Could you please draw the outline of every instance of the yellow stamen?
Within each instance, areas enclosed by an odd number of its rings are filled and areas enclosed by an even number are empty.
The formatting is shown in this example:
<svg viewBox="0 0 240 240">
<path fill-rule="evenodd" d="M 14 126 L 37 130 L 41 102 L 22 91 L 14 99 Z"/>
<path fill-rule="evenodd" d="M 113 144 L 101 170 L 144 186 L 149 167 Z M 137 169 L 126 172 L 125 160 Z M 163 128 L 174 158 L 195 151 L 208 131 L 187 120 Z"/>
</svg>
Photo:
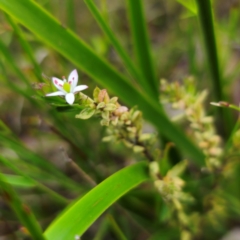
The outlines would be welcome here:
<svg viewBox="0 0 240 240">
<path fill-rule="evenodd" d="M 68 93 L 70 93 L 70 91 L 71 87 L 69 83 L 65 82 L 63 85 L 63 89 Z"/>
</svg>

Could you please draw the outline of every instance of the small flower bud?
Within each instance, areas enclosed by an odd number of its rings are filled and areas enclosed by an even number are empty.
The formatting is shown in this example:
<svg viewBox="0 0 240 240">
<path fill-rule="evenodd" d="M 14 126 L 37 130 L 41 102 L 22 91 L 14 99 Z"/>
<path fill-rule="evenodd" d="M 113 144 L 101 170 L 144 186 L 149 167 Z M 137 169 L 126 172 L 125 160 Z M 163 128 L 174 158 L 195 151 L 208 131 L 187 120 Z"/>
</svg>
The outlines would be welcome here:
<svg viewBox="0 0 240 240">
<path fill-rule="evenodd" d="M 114 114 L 117 116 L 119 116 L 128 111 L 128 108 L 124 106 L 121 106 L 115 110 Z"/>
<path fill-rule="evenodd" d="M 108 103 L 109 101 L 109 96 L 106 89 L 101 89 L 103 90 L 100 90 L 98 97 L 98 102 L 103 102 Z"/>
<path fill-rule="evenodd" d="M 111 111 L 111 112 L 115 110 L 116 108 L 116 104 L 110 103 L 106 104 L 106 105 L 104 109 L 106 111 Z"/>
</svg>

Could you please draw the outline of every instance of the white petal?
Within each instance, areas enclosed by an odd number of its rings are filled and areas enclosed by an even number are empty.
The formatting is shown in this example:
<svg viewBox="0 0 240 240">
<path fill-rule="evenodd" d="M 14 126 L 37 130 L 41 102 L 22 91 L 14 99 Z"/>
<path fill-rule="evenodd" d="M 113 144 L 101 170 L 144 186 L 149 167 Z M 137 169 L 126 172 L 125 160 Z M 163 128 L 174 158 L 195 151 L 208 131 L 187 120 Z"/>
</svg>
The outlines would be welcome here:
<svg viewBox="0 0 240 240">
<path fill-rule="evenodd" d="M 63 87 L 64 81 L 61 80 L 55 77 L 52 77 L 52 81 L 55 87 L 59 90 L 65 93 L 67 92 L 63 89 Z"/>
<path fill-rule="evenodd" d="M 65 95 L 65 99 L 68 104 L 72 105 L 74 103 L 75 97 L 73 93 L 68 93 Z"/>
<path fill-rule="evenodd" d="M 72 93 L 74 89 L 77 85 L 78 81 L 78 74 L 76 69 L 74 69 L 70 74 L 68 78 L 68 82 L 71 86 L 71 91 Z"/>
<path fill-rule="evenodd" d="M 80 86 L 76 86 L 73 91 L 75 93 L 86 89 L 89 87 L 86 85 L 78 85 Z"/>
<path fill-rule="evenodd" d="M 46 94 L 46 96 L 61 96 L 65 95 L 65 93 L 61 91 L 59 91 L 55 92 Z"/>
</svg>

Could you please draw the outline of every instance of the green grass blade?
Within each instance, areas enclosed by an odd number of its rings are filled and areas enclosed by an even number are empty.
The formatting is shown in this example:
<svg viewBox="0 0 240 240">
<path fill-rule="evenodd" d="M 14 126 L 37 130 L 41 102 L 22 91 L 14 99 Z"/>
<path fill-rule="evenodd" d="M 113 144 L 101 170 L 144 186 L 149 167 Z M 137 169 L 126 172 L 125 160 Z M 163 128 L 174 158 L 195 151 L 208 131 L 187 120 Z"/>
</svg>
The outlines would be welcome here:
<svg viewBox="0 0 240 240">
<path fill-rule="evenodd" d="M 133 39 L 133 43 L 138 65 L 144 76 L 146 82 L 151 88 L 155 98 L 158 99 L 159 93 L 159 86 L 158 81 L 155 75 L 150 49 L 149 42 L 146 25 L 146 22 L 143 11 L 143 1 L 141 0 L 136 3 L 136 1 L 134 0 L 127 0 L 127 4 L 128 8 L 130 22 L 131 24 L 131 28 Z"/>
<path fill-rule="evenodd" d="M 75 12 L 74 0 L 67 0 L 66 2 L 67 18 L 67 23 L 68 27 L 74 31 L 76 31 L 76 27 L 77 29 L 76 25 Z"/>
<path fill-rule="evenodd" d="M 47 239 L 70 240 L 74 239 L 74 235 L 82 235 L 101 214 L 110 206 L 115 202 L 128 191 L 145 181 L 151 180 L 149 179 L 147 164 L 145 162 L 141 162 L 134 165 L 125 168 L 119 171 L 111 176 L 105 180 L 63 212 L 49 227 L 44 234 Z M 72 223 L 69 225 L 70 221 Z"/>
<path fill-rule="evenodd" d="M 43 235 L 40 227 L 29 207 L 21 202 L 16 193 L 10 184 L 7 183 L 7 181 L 1 173 L 0 175 L 0 194 L 5 202 L 8 204 L 15 213 L 21 222 L 28 230 L 33 239 L 38 240 L 44 240 L 45 238 Z"/>
<path fill-rule="evenodd" d="M 14 150 L 21 160 L 28 163 L 28 164 L 36 166 L 43 170 L 48 174 L 52 175 L 56 180 L 56 178 L 60 181 L 63 186 L 71 187 L 71 188 L 75 187 L 77 188 L 78 187 L 77 183 L 76 183 L 70 179 L 61 172 L 51 163 L 37 154 L 24 147 L 21 142 L 16 141 L 15 139 L 4 136 L 0 134 L 0 140 L 1 146 L 7 147 Z"/>
<path fill-rule="evenodd" d="M 11 17 L 6 14 L 5 16 L 6 16 L 7 21 L 8 21 L 19 38 L 19 41 L 21 45 L 28 57 L 32 64 L 34 68 L 34 73 L 35 73 L 37 77 L 40 82 L 42 81 L 42 77 L 41 70 L 34 56 L 31 48 L 29 44 L 25 38 L 20 28 L 19 27 Z"/>
<path fill-rule="evenodd" d="M 0 43 L 0 48 L 1 52 L 5 57 L 6 60 L 13 70 L 26 85 L 26 86 L 30 88 L 31 86 L 24 74 L 22 73 L 16 65 L 14 59 L 13 59 L 11 54 L 8 49 L 1 40 Z"/>
<path fill-rule="evenodd" d="M 197 13 L 198 13 L 196 4 L 194 0 L 177 0 L 177 2 L 178 2 L 191 12 L 195 15 L 197 15 Z"/>
<path fill-rule="evenodd" d="M 121 240 L 127 240 L 127 239 L 124 234 L 115 220 L 112 215 L 108 215 L 109 222 L 112 229 L 115 234 L 116 238 L 116 239 Z"/>
<path fill-rule="evenodd" d="M 214 93 L 215 97 L 215 101 L 220 101 L 225 99 L 223 92 L 221 75 L 220 71 L 218 55 L 215 34 L 214 29 L 213 16 L 211 6 L 211 1 L 209 0 L 196 0 L 197 2 L 198 9 L 198 13 L 200 20 L 201 25 L 204 38 L 207 55 L 208 61 L 208 63 L 212 77 L 213 81 L 212 92 Z M 227 135 L 231 132 L 231 126 L 233 126 L 233 121 L 232 116 L 221 108 L 217 109 L 219 116 L 223 117 L 224 121 L 223 126 L 224 130 L 224 134 Z"/>
<path fill-rule="evenodd" d="M 35 187 L 35 183 L 30 180 L 29 179 L 22 176 L 16 175 L 5 174 L 1 174 L 3 177 L 4 181 L 5 181 L 9 184 L 17 187 L 26 188 L 30 188 Z"/>
<path fill-rule="evenodd" d="M 20 70 L 17 65 L 16 65 L 14 60 L 8 49 L 0 39 L 0 50 L 3 55 L 4 55 L 5 59 L 6 60 L 8 64 L 16 74 L 22 81 L 25 85 L 25 87 L 23 88 L 19 88 L 20 92 L 22 92 L 22 93 L 26 98 L 30 100 L 31 98 L 29 92 L 31 91 L 31 87 L 29 81 L 28 83 L 28 79 L 25 76 Z M 11 85 L 14 85 L 14 83 L 11 83 Z M 19 87 L 15 86 L 13 87 L 17 88 Z M 34 99 L 33 102 L 35 102 Z M 9 81 L 11 81 L 10 79 Z"/>
<path fill-rule="evenodd" d="M 20 22 L 38 36 L 42 40 L 51 46 L 60 53 L 86 72 L 97 82 L 102 85 L 115 94 L 120 97 L 123 101 L 131 106 L 138 105 L 143 112 L 145 118 L 153 123 L 157 128 L 159 132 L 173 141 L 177 146 L 191 155 L 193 161 L 200 165 L 204 165 L 204 156 L 202 152 L 176 127 L 170 121 L 162 112 L 160 104 L 147 95 L 143 92 L 139 92 L 134 86 L 130 85 L 128 80 L 124 76 L 120 74 L 106 62 L 95 54 L 87 45 L 69 30 L 65 28 L 34 2 L 27 0 L 17 1 L 13 4 L 8 1 L 0 0 L 0 8 L 16 18 Z"/>
<path fill-rule="evenodd" d="M 215 97 L 215 101 L 219 101 L 223 100 L 223 94 L 221 84 L 221 80 L 217 50 L 215 35 L 214 30 L 213 19 L 210 0 L 196 0 L 197 3 L 199 16 L 202 29 L 205 43 L 208 61 L 209 67 L 212 75 L 213 81 L 213 89 L 212 87 Z"/>
<path fill-rule="evenodd" d="M 116 50 L 119 55 L 123 61 L 126 67 L 132 76 L 142 87 L 144 89 L 151 95 L 152 91 L 148 82 L 145 81 L 143 77 L 140 73 L 136 68 L 126 52 L 121 45 L 118 40 L 115 36 L 113 32 L 107 24 L 106 22 L 96 7 L 92 0 L 84 0 L 87 6 L 96 20 L 99 25 L 109 40 Z"/>
<path fill-rule="evenodd" d="M 60 203 L 64 205 L 66 205 L 68 202 L 69 201 L 62 196 L 55 192 L 49 188 L 38 182 L 32 178 L 27 175 L 27 174 L 20 170 L 15 166 L 8 160 L 1 156 L 0 157 L 0 162 L 1 162 L 6 166 L 12 170 L 14 172 L 20 176 L 18 177 L 22 177 L 22 180 L 24 180 L 30 184 L 34 185 L 32 186 L 37 186 L 37 187 L 45 192 L 51 196 L 55 201 Z M 11 179 L 14 180 L 14 178 Z"/>
</svg>

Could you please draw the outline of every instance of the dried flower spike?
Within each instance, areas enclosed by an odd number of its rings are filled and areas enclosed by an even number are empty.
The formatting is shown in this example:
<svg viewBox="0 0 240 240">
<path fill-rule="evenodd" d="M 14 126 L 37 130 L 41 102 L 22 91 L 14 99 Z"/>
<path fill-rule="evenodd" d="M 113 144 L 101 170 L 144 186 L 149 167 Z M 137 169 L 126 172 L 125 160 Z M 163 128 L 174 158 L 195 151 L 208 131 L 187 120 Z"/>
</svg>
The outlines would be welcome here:
<svg viewBox="0 0 240 240">
<path fill-rule="evenodd" d="M 74 102 L 75 98 L 74 94 L 80 91 L 84 90 L 89 87 L 85 85 L 78 85 L 77 87 L 78 79 L 78 74 L 76 69 L 69 74 L 68 81 L 63 76 L 63 80 L 61 80 L 55 77 L 52 78 L 52 81 L 54 85 L 59 91 L 58 91 L 51 93 L 45 95 L 48 96 L 65 96 L 65 99 L 68 104 L 72 105 Z"/>
</svg>

